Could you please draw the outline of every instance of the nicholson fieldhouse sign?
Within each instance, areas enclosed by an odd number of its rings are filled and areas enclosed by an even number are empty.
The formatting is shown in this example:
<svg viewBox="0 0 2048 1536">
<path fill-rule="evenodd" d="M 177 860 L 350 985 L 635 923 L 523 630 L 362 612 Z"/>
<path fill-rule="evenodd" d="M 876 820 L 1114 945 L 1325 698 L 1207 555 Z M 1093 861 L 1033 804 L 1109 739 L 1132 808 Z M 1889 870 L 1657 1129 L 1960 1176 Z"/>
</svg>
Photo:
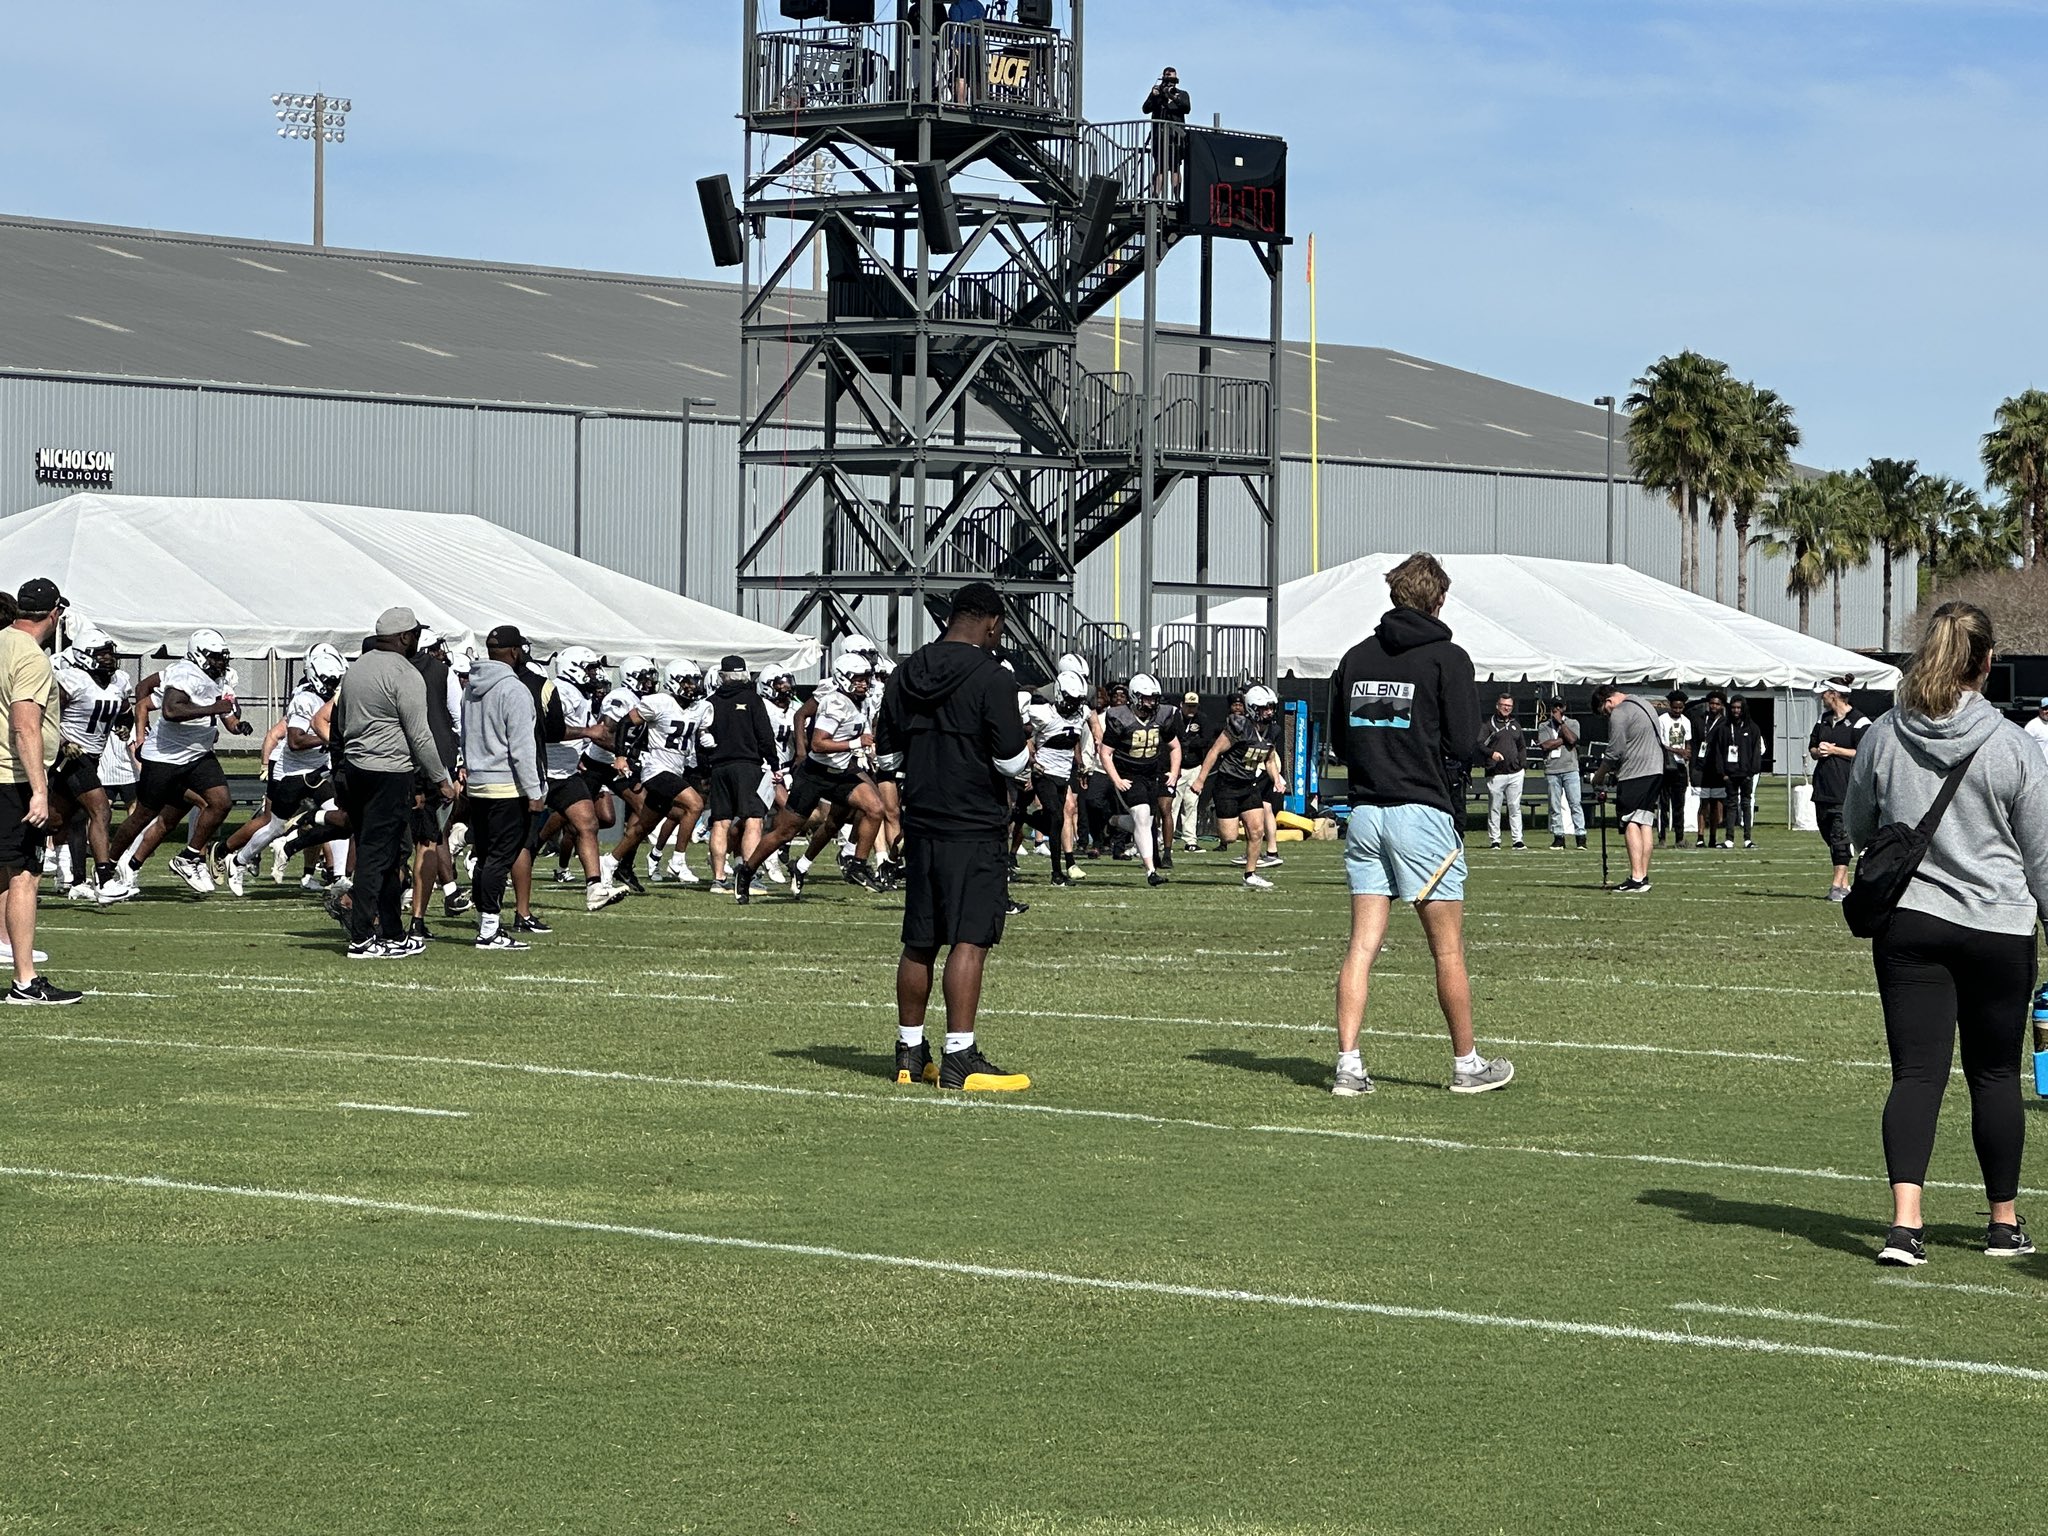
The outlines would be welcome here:
<svg viewBox="0 0 2048 1536">
<path fill-rule="evenodd" d="M 94 450 L 44 448 L 34 451 L 36 481 L 47 484 L 87 488 L 112 489 L 115 454 L 109 450 Z"/>
</svg>

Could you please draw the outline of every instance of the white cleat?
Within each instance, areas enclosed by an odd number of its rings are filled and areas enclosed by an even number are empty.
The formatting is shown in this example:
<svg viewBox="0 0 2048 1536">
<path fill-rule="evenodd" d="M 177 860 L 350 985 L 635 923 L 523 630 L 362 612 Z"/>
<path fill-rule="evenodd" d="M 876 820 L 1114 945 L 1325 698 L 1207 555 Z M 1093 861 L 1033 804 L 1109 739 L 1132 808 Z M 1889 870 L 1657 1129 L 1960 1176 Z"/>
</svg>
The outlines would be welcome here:
<svg viewBox="0 0 2048 1536">
<path fill-rule="evenodd" d="M 586 885 L 586 909 L 594 913 L 624 900 L 630 894 L 622 887 L 613 886 L 607 881 L 600 880 Z"/>
<path fill-rule="evenodd" d="M 97 892 L 94 886 L 88 882 L 80 882 L 69 887 L 66 893 L 67 898 L 73 901 L 88 902 L 93 902 L 97 900 Z"/>
<path fill-rule="evenodd" d="M 279 838 L 272 846 L 271 876 L 272 882 L 283 886 L 288 881 L 290 857 L 287 846 L 288 838 Z"/>
<path fill-rule="evenodd" d="M 303 892 L 317 894 L 324 893 L 328 887 L 327 883 L 316 873 L 307 873 L 300 878 L 299 887 Z"/>
<path fill-rule="evenodd" d="M 1245 876 L 1243 882 L 1244 888 L 1248 890 L 1270 890 L 1274 888 L 1273 882 L 1258 874 L 1252 873 Z"/>
<path fill-rule="evenodd" d="M 132 879 L 117 874 L 114 880 L 97 887 L 96 898 L 100 905 L 112 905 L 135 898 L 139 893 L 136 885 Z"/>
<path fill-rule="evenodd" d="M 670 877 L 677 883 L 685 885 L 696 885 L 702 883 L 701 879 L 690 867 L 685 856 L 679 852 L 671 857 L 669 864 Z"/>
<path fill-rule="evenodd" d="M 607 884 L 611 883 L 617 867 L 617 860 L 615 856 L 610 854 L 603 854 L 600 858 L 600 869 L 599 873 L 600 881 Z"/>
<path fill-rule="evenodd" d="M 223 863 L 223 872 L 227 886 L 231 893 L 237 897 L 246 896 L 246 878 L 252 872 L 239 855 L 230 855 Z"/>
<path fill-rule="evenodd" d="M 14 951 L 10 942 L 0 937 L 0 963 L 12 964 L 14 957 Z M 47 962 L 49 958 L 47 952 L 35 948 L 32 952 L 32 962 L 39 965 Z"/>
<path fill-rule="evenodd" d="M 171 872 L 184 882 L 194 893 L 202 895 L 211 894 L 215 889 L 214 878 L 204 859 L 185 853 L 179 853 L 168 862 Z"/>
</svg>

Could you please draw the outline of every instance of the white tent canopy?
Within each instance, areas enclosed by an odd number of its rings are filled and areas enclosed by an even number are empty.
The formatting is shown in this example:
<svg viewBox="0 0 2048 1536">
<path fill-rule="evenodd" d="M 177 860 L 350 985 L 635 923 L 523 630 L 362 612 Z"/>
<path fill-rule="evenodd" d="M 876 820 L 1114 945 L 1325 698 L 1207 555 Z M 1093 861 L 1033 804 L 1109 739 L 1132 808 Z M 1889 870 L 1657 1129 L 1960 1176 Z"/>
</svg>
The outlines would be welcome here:
<svg viewBox="0 0 2048 1536">
<path fill-rule="evenodd" d="M 31 576 L 50 576 L 70 601 L 74 616 L 90 621 L 126 651 L 149 653 L 168 643 L 175 654 L 192 628 L 219 630 L 236 657 L 297 656 L 322 640 L 352 654 L 384 608 L 404 604 L 454 645 L 475 645 L 496 624 L 516 624 L 541 656 L 570 643 L 589 645 L 614 659 L 633 652 L 664 660 L 684 655 L 713 668 L 725 654 L 739 654 L 755 669 L 771 663 L 805 668 L 820 654 L 817 641 L 746 619 L 567 554 L 473 516 L 280 500 L 122 496 L 87 493 L 0 519 L 0 580 L 10 591 Z"/>
<path fill-rule="evenodd" d="M 1809 687 L 1826 677 L 1848 675 L 1859 688 L 1893 690 L 1901 676 L 1898 669 L 1682 590 L 1625 566 L 1484 553 L 1440 557 L 1453 582 L 1442 617 L 1471 656 L 1481 680 L 1567 683 L 1672 681 L 1733 687 L 1782 689 Z M 1375 554 L 1284 584 L 1280 591 L 1279 674 L 1306 678 L 1331 676 L 1346 651 L 1369 634 L 1389 605 L 1385 576 L 1406 554 Z M 1266 600 L 1246 597 L 1211 607 L 1210 624 L 1265 627 Z"/>
</svg>

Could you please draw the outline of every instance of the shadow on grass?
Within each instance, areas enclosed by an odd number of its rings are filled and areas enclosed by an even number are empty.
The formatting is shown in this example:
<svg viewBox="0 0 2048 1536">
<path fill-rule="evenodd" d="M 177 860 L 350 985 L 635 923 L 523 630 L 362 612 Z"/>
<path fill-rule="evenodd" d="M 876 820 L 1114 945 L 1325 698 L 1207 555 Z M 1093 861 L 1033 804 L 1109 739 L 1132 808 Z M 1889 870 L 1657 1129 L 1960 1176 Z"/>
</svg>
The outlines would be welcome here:
<svg viewBox="0 0 2048 1536">
<path fill-rule="evenodd" d="M 778 1050 L 772 1053 L 779 1058 L 807 1061 L 831 1069 L 869 1078 L 894 1076 L 894 1055 L 843 1045 L 813 1045 L 797 1049 Z"/>
<path fill-rule="evenodd" d="M 1639 1203 L 1671 1210 L 1689 1221 L 1707 1225 L 1740 1226 L 1801 1238 L 1823 1248 L 1864 1259 L 1874 1259 L 1884 1234 L 1887 1221 L 1880 1204 L 1868 1215 L 1851 1215 L 1796 1206 L 1731 1200 L 1703 1191 L 1652 1189 L 1638 1196 Z M 1929 1224 L 1924 1231 L 1928 1246 L 1982 1249 L 1983 1228 L 1954 1224 Z"/>
<path fill-rule="evenodd" d="M 1300 1087 L 1327 1092 L 1332 1078 L 1332 1068 L 1327 1062 L 1283 1056 L 1264 1056 L 1242 1049 L 1212 1048 L 1189 1054 L 1188 1060 L 1245 1072 L 1279 1077 Z M 1374 1083 L 1440 1089 L 1445 1085 L 1441 1082 L 1427 1082 L 1373 1073 Z"/>
</svg>

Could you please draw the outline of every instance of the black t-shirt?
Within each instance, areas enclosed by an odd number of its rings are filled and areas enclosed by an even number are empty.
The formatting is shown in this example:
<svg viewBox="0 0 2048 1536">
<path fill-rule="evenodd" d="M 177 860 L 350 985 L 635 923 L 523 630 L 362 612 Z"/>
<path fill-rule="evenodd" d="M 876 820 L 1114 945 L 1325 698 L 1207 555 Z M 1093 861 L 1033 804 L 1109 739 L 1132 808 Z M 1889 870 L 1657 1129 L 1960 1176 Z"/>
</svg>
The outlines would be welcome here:
<svg viewBox="0 0 2048 1536">
<path fill-rule="evenodd" d="M 1270 771 L 1268 765 L 1279 753 L 1284 737 L 1285 719 L 1277 715 L 1272 721 L 1262 724 L 1256 718 L 1240 715 L 1231 717 L 1224 729 L 1233 744 L 1219 756 L 1216 768 L 1218 775 L 1242 784 L 1267 778 Z"/>
<path fill-rule="evenodd" d="M 1203 760 L 1217 733 L 1199 714 L 1191 718 L 1182 712 L 1177 721 L 1183 767 L 1191 770 Z"/>
<path fill-rule="evenodd" d="M 1023 756 L 1026 749 L 1024 726 L 1017 707 L 1015 679 L 988 650 L 958 641 L 938 640 L 913 653 L 891 676 L 876 727 L 877 754 L 903 753 L 902 815 L 906 832 L 934 840 L 968 840 L 1003 835 L 1010 822 L 1012 780 L 995 763 Z"/>
<path fill-rule="evenodd" d="M 1839 805 L 1844 802 L 1854 766 L 1854 758 L 1832 756 L 1812 761 L 1813 798 L 1817 804 Z M 1825 710 L 1810 735 L 1809 748 L 1815 748 L 1825 742 L 1847 749 L 1858 749 L 1871 721 L 1852 707 L 1849 712 L 1838 719 Z"/>
<path fill-rule="evenodd" d="M 1103 735 L 1120 775 L 1154 777 L 1164 774 L 1168 766 L 1171 745 L 1178 737 L 1178 711 L 1162 703 L 1142 717 L 1127 705 L 1114 707 L 1103 714 Z"/>
</svg>

